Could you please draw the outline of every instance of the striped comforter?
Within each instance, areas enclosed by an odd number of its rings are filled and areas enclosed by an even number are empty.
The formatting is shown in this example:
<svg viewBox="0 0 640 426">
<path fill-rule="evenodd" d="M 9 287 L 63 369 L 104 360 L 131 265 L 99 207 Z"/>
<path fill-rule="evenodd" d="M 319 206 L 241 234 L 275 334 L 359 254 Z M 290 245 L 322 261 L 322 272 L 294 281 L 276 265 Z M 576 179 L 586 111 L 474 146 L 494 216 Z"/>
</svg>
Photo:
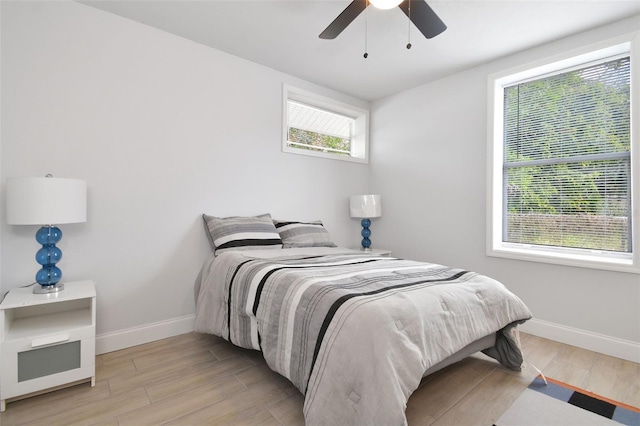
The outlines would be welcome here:
<svg viewBox="0 0 640 426">
<path fill-rule="evenodd" d="M 372 424 L 397 425 L 406 423 L 405 410 L 407 401 L 427 369 L 480 338 L 496 332 L 503 347 L 492 354 L 508 352 L 501 362 L 508 364 L 508 359 L 517 359 L 511 368 L 519 369 L 520 354 L 507 333 L 509 326 L 530 318 L 531 314 L 523 302 L 495 280 L 472 272 L 413 261 L 360 254 L 297 255 L 273 258 L 258 258 L 247 252 L 228 252 L 212 258 L 204 265 L 197 287 L 196 331 L 218 335 L 241 347 L 261 350 L 270 368 L 288 378 L 305 396 L 304 414 L 307 424 Z"/>
</svg>

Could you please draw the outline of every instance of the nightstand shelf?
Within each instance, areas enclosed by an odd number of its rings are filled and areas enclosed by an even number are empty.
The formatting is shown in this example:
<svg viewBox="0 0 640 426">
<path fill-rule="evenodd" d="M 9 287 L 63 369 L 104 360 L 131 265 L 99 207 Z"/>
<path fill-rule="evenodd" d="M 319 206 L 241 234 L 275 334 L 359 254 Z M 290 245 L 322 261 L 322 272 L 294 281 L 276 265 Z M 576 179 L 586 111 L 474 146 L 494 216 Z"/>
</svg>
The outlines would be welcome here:
<svg viewBox="0 0 640 426">
<path fill-rule="evenodd" d="M 90 308 L 85 309 L 77 309 L 70 311 L 18 319 L 14 321 L 10 329 L 5 338 L 5 342 L 19 339 L 32 337 L 34 334 L 34 330 L 37 330 L 37 334 L 47 334 L 65 332 L 71 329 L 86 327 L 91 327 L 91 314 Z"/>
<path fill-rule="evenodd" d="M 32 287 L 12 289 L 0 305 L 0 410 L 5 411 L 6 401 L 66 385 L 90 380 L 95 386 L 95 306 L 96 302 L 95 283 L 91 281 L 65 282 L 65 289 L 59 293 L 41 294 L 32 294 Z"/>
</svg>

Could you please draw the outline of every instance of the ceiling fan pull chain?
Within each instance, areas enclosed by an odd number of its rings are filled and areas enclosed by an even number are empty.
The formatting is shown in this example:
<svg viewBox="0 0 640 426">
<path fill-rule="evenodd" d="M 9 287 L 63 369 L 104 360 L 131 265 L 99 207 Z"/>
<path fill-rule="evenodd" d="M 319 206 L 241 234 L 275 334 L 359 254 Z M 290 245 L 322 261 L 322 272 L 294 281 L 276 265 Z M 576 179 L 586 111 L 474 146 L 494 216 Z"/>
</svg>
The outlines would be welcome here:
<svg viewBox="0 0 640 426">
<path fill-rule="evenodd" d="M 412 46 L 411 41 L 411 1 L 413 0 L 406 0 L 408 3 L 408 42 L 406 46 L 407 49 L 411 49 Z"/>
<path fill-rule="evenodd" d="M 369 0 L 366 1 L 365 14 L 365 52 L 363 56 L 365 59 L 368 58 L 368 54 L 367 49 L 368 51 L 367 45 L 368 25 L 368 10 Z"/>
</svg>

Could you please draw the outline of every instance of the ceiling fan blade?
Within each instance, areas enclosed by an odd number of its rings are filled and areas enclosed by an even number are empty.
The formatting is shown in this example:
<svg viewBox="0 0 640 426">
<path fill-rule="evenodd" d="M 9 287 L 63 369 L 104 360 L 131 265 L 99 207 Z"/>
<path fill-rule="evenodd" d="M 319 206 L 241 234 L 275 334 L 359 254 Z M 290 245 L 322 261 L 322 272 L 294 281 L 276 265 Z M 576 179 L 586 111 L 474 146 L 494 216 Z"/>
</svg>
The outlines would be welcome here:
<svg viewBox="0 0 640 426">
<path fill-rule="evenodd" d="M 353 0 L 342 12 L 319 36 L 322 39 L 334 39 L 367 7 L 367 0 Z"/>
<path fill-rule="evenodd" d="M 447 29 L 447 27 L 443 22 L 424 0 L 404 0 L 399 6 L 421 32 L 428 39 L 435 37 Z M 411 9 L 409 14 L 409 1 L 411 5 Z"/>
</svg>

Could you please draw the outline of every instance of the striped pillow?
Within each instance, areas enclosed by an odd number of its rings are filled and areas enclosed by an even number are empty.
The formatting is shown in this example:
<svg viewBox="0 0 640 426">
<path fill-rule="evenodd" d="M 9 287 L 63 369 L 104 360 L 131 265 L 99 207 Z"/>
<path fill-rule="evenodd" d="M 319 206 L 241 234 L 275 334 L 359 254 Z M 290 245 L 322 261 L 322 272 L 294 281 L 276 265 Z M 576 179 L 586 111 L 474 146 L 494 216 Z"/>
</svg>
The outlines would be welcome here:
<svg viewBox="0 0 640 426">
<path fill-rule="evenodd" d="M 323 225 L 321 221 L 301 222 L 274 220 L 275 226 L 282 240 L 284 248 L 309 247 L 337 247 L 332 241 L 330 235 Z"/>
<path fill-rule="evenodd" d="M 215 255 L 232 250 L 269 249 L 282 249 L 282 241 L 275 227 L 270 215 L 266 214 L 254 217 L 234 217 L 220 218 L 203 214 L 203 218 L 209 239 Z"/>
</svg>

